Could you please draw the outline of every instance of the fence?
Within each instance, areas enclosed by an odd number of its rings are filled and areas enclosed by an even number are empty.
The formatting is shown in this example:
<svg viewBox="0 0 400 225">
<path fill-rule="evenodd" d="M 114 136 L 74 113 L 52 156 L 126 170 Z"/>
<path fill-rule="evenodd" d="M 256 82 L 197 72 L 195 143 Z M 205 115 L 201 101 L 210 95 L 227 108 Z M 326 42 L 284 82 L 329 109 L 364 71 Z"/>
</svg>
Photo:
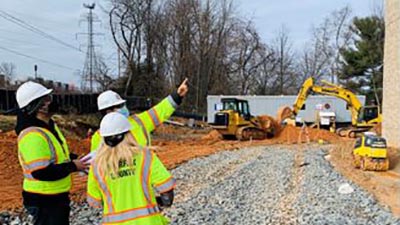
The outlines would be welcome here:
<svg viewBox="0 0 400 225">
<path fill-rule="evenodd" d="M 62 114 L 72 113 L 77 114 L 82 114 L 97 113 L 97 98 L 98 94 L 78 94 L 66 93 L 64 94 L 53 94 L 53 100 L 58 104 L 59 108 L 57 113 Z M 18 107 L 15 96 L 15 90 L 8 90 L 0 89 L 0 113 L 13 114 Z M 148 109 L 159 102 L 154 102 L 151 98 L 141 97 L 133 96 L 135 97 L 126 97 L 127 103 L 127 107 L 131 110 L 139 111 L 143 111 Z M 176 111 L 173 115 L 188 118 L 193 118 L 197 120 L 204 120 L 204 117 L 201 115 Z"/>
<path fill-rule="evenodd" d="M 58 113 L 76 113 L 78 114 L 93 113 L 97 112 L 97 102 L 96 104 L 98 94 L 53 94 L 53 98 L 59 107 Z M 18 107 L 16 100 L 15 94 L 15 90 L 0 90 L 0 112 L 13 114 Z"/>
</svg>

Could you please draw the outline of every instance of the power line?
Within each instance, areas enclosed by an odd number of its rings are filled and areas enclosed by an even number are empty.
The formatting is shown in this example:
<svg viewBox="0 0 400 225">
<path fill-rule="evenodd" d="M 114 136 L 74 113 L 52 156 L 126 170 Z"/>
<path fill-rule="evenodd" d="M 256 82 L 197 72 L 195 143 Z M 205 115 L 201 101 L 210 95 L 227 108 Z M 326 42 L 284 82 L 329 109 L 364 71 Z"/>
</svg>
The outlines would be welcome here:
<svg viewBox="0 0 400 225">
<path fill-rule="evenodd" d="M 1 36 L 0 39 L 1 41 L 1 39 L 5 41 L 5 42 L 9 41 L 7 42 L 12 42 L 13 44 L 18 43 L 25 44 L 33 46 L 37 46 L 40 47 L 41 45 L 41 44 L 30 42 L 18 39 L 13 38 L 9 38 Z"/>
<path fill-rule="evenodd" d="M 75 69 L 70 67 L 64 66 L 60 64 L 59 64 L 46 60 L 32 56 L 27 55 L 23 53 L 21 53 L 17 51 L 9 49 L 5 47 L 0 46 L 0 49 L 2 49 L 6 51 L 10 52 L 17 55 L 36 60 L 44 63 L 47 64 L 62 68 L 75 71 Z"/>
<path fill-rule="evenodd" d="M 29 30 L 46 38 L 54 41 L 69 48 L 73 49 L 82 53 L 83 53 L 80 49 L 61 40 L 49 34 L 30 24 L 2 10 L 0 10 L 0 17 L 1 17 L 17 25 Z"/>
</svg>

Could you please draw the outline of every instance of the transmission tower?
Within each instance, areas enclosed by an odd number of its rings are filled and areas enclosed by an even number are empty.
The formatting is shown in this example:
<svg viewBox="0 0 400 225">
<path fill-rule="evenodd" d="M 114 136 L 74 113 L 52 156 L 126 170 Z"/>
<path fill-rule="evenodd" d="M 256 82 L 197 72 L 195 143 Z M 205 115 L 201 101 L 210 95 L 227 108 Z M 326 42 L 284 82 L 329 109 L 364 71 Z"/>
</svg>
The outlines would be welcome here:
<svg viewBox="0 0 400 225">
<path fill-rule="evenodd" d="M 95 33 L 93 27 L 93 22 L 100 22 L 97 17 L 93 12 L 95 7 L 95 3 L 90 4 L 84 4 L 82 5 L 90 11 L 84 16 L 85 21 L 88 25 L 88 33 L 78 33 L 77 35 L 81 34 L 82 35 L 88 35 L 86 57 L 84 67 L 82 73 L 82 89 L 87 90 L 89 82 L 89 91 L 93 93 L 94 85 L 94 80 L 98 72 L 98 66 L 97 59 L 95 51 L 94 36 L 97 35 L 101 35 L 101 33 Z"/>
</svg>

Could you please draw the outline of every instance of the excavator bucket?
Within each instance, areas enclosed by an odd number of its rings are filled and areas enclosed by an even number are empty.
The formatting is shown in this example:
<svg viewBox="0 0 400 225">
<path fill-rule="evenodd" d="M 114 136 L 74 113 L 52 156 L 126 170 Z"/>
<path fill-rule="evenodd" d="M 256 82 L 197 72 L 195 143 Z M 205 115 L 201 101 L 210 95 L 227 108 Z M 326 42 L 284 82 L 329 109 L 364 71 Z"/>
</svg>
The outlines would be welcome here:
<svg viewBox="0 0 400 225">
<path fill-rule="evenodd" d="M 293 117 L 293 113 L 292 109 L 288 106 L 283 106 L 278 109 L 277 116 L 277 123 L 281 124 L 285 119 Z"/>
</svg>

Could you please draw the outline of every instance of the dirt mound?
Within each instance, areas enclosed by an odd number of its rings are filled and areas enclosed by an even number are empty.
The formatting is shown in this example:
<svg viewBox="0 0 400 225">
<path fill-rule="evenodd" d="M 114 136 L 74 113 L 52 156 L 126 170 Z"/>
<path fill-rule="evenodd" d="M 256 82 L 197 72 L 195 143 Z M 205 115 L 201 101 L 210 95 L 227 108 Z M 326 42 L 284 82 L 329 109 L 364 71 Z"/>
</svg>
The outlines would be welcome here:
<svg viewBox="0 0 400 225">
<path fill-rule="evenodd" d="M 14 131 L 10 131 L 8 132 L 2 133 L 0 136 L 0 140 L 3 140 L 12 139 L 12 140 L 17 138 L 17 136 L 15 132 Z"/>
<path fill-rule="evenodd" d="M 335 143 L 341 140 L 339 136 L 326 130 L 309 128 L 307 127 L 302 128 L 300 127 L 296 127 L 288 125 L 288 126 L 283 127 L 281 131 L 276 137 L 272 139 L 275 143 L 279 143 L 292 144 L 303 143 L 317 141 L 322 140 L 326 142 L 333 143 Z"/>
<path fill-rule="evenodd" d="M 266 131 L 273 130 L 273 133 L 278 133 L 280 129 L 280 125 L 273 117 L 266 115 L 260 115 L 262 116 L 257 116 L 257 118 L 260 123 L 260 127 L 264 130 Z"/>
<path fill-rule="evenodd" d="M 22 170 L 19 164 L 17 148 L 17 137 L 14 131 L 0 134 L 0 182 L 2 186 L 1 188 L 0 195 L 2 196 L 2 200 L 0 203 L 0 209 L 11 209 L 18 208 L 22 206 L 22 198 L 21 194 L 22 190 Z M 68 139 L 67 141 L 69 145 L 70 151 L 76 154 L 80 155 L 85 154 L 89 152 L 90 142 L 88 139 L 79 140 L 77 139 Z M 75 175 L 73 188 L 74 192 L 84 193 L 86 182 L 82 182 L 81 178 L 77 175 Z"/>
<path fill-rule="evenodd" d="M 222 135 L 217 131 L 215 130 L 210 131 L 208 134 L 207 134 L 201 137 L 202 140 L 220 140 L 222 139 Z"/>
</svg>

